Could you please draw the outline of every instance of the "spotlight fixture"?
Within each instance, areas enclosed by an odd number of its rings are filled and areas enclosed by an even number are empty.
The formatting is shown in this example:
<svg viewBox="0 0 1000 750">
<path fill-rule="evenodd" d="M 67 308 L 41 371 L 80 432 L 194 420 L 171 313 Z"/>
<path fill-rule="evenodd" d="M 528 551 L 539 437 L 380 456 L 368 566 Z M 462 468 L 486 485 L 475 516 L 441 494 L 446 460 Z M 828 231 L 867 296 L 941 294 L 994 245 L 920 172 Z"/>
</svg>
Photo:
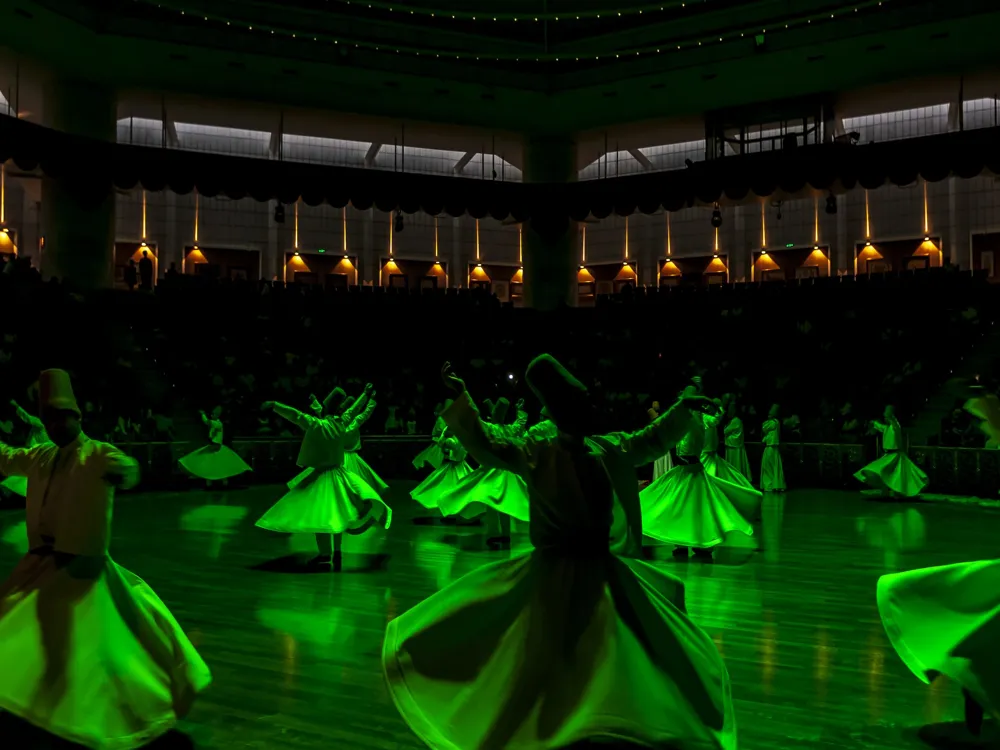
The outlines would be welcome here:
<svg viewBox="0 0 1000 750">
<path fill-rule="evenodd" d="M 872 244 L 870 240 L 867 240 L 865 246 L 866 248 L 872 246 Z"/>
<path fill-rule="evenodd" d="M 140 245 L 140 247 L 145 248 L 147 247 L 147 244 L 145 240 L 143 240 Z M 6 228 L 5 227 L 4 232 L 6 232 Z"/>
<path fill-rule="evenodd" d="M 712 215 L 711 220 L 711 224 L 714 228 L 718 228 L 722 226 L 723 221 L 721 211 L 718 203 L 716 203 Z"/>
<path fill-rule="evenodd" d="M 831 192 L 826 199 L 826 203 L 825 210 L 828 215 L 837 215 L 838 207 L 836 198 Z"/>
<path fill-rule="evenodd" d="M 926 242 L 930 242 L 930 239 L 929 235 L 925 235 L 924 237 L 924 241 Z"/>
<path fill-rule="evenodd" d="M 285 210 L 283 205 L 280 202 L 275 205 L 274 212 L 273 216 L 275 223 L 282 224 L 285 222 Z"/>
<path fill-rule="evenodd" d="M 578 267 L 582 270 L 586 269 L 585 268 L 585 265 L 581 265 Z"/>
<path fill-rule="evenodd" d="M 9 233 L 9 228 L 5 226 L 0 229 L 4 235 Z"/>
<path fill-rule="evenodd" d="M 394 222 L 394 233 L 401 233 L 404 229 L 404 221 L 403 214 L 401 210 L 397 210 L 395 215 Z"/>
<path fill-rule="evenodd" d="M 297 251 L 295 251 L 294 254 L 294 256 L 299 257 L 300 255 L 301 254 Z"/>
<path fill-rule="evenodd" d="M 820 249 L 821 248 L 817 245 L 814 245 L 814 251 L 816 251 Z"/>
<path fill-rule="evenodd" d="M 346 254 L 342 257 L 345 259 L 349 259 L 349 255 Z"/>
</svg>

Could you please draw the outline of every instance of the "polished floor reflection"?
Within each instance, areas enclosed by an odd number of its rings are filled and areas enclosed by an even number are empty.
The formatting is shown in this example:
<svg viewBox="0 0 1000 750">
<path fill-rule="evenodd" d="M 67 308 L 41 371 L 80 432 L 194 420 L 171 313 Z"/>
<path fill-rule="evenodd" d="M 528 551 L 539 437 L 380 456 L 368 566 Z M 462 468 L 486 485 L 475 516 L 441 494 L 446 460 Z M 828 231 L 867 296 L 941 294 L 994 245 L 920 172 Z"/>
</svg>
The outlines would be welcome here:
<svg viewBox="0 0 1000 750">
<path fill-rule="evenodd" d="M 124 494 L 117 503 L 112 556 L 148 582 L 172 610 L 213 670 L 215 681 L 183 726 L 198 748 L 341 748 L 382 750 L 420 747 L 398 716 L 383 685 L 379 656 L 385 623 L 436 590 L 484 562 L 510 553 L 486 552 L 482 528 L 412 525 L 413 505 L 399 490 L 393 527 L 380 538 L 347 538 L 344 574 L 310 574 L 301 565 L 313 552 L 313 538 L 271 534 L 252 525 L 282 490 L 276 487 L 222 493 Z M 998 556 L 1000 512 L 973 506 L 871 502 L 852 492 L 798 491 L 766 498 L 754 546 L 720 549 L 713 563 L 673 559 L 667 550 L 656 550 L 657 563 L 686 581 L 690 614 L 710 633 L 726 660 L 732 677 L 742 749 L 863 748 L 875 750 L 926 747 L 940 736 L 960 736 L 961 699 L 956 687 L 941 681 L 928 688 L 906 670 L 885 638 L 875 606 L 875 581 L 884 572 Z M 23 511 L 0 512 L 0 569 L 10 569 L 24 549 Z"/>
</svg>

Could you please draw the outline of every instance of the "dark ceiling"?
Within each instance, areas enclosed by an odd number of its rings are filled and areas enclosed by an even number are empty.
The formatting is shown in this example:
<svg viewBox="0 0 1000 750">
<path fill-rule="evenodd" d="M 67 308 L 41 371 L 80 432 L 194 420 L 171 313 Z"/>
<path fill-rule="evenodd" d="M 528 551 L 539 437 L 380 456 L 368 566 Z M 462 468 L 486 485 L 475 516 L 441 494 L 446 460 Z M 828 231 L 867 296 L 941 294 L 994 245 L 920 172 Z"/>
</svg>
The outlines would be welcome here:
<svg viewBox="0 0 1000 750">
<path fill-rule="evenodd" d="M 1 45 L 13 56 L 66 75 L 123 88 L 252 101 L 516 131 L 564 133 L 856 88 L 918 76 L 967 74 L 995 64 L 996 29 L 1000 28 L 1000 8 L 995 0 L 670 0 L 655 4 L 604 0 L 363 1 L 331 0 L 10 0 L 0 4 Z"/>
</svg>

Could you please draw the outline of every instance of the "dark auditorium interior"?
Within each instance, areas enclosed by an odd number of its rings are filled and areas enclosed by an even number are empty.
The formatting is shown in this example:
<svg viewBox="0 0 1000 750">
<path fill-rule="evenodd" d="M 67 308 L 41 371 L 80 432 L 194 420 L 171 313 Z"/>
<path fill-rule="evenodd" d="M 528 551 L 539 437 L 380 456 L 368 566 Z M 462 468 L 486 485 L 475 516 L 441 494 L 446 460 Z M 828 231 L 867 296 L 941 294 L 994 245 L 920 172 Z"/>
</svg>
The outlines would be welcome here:
<svg viewBox="0 0 1000 750">
<path fill-rule="evenodd" d="M 143 485 L 120 496 L 115 547 L 155 584 L 215 671 L 217 681 L 180 728 L 196 748 L 420 748 L 385 692 L 376 659 L 386 622 L 474 565 L 410 519 L 408 490 L 425 474 L 414 465 L 449 397 L 439 373 L 448 361 L 477 398 L 524 400 L 530 424 L 543 419 L 524 372 L 536 355 L 551 353 L 583 382 L 596 406 L 594 433 L 642 430 L 655 403 L 667 408 L 694 379 L 742 418 L 750 464 L 760 465 L 768 410 L 780 405 L 781 453 L 790 490 L 779 502 L 784 555 L 770 531 L 750 563 L 684 573 L 695 614 L 729 664 L 742 747 L 810 750 L 988 746 L 933 744 L 927 728 L 962 721 L 961 693 L 915 680 L 883 640 L 873 593 L 878 573 L 995 556 L 1000 456 L 964 405 L 971 396 L 1000 390 L 1000 72 L 995 55 L 1000 6 L 986 0 L 698 0 L 657 2 L 594 0 L 283 0 L 9 0 L 0 14 L 0 441 L 23 446 L 30 433 L 13 404 L 33 410 L 41 369 L 70 372 L 89 437 L 117 445 L 141 464 Z M 303 409 L 338 385 L 354 397 L 370 382 L 378 404 L 362 430 L 363 455 L 393 488 L 389 569 L 336 584 L 288 583 L 273 596 L 315 618 L 344 616 L 336 637 L 269 625 L 241 652 L 226 643 L 261 625 L 212 612 L 207 587 L 242 589 L 226 607 L 261 607 L 249 576 L 258 531 L 246 520 L 224 532 L 239 572 L 214 572 L 218 553 L 178 559 L 217 532 L 187 532 L 178 513 L 203 495 L 212 506 L 263 508 L 297 472 L 298 428 L 260 406 L 273 400 Z M 911 511 L 865 500 L 854 474 L 881 451 L 873 427 L 888 403 L 895 406 L 911 460 L 929 477 L 925 547 L 911 540 Z M 220 408 L 225 442 L 253 468 L 222 491 L 192 480 L 177 459 L 207 440 L 200 413 Z M 0 560 L 16 560 L 8 526 L 23 520 L 24 498 L 0 495 Z M 650 464 L 636 469 L 641 486 L 655 477 Z M 143 535 L 158 538 L 148 565 Z"/>
</svg>

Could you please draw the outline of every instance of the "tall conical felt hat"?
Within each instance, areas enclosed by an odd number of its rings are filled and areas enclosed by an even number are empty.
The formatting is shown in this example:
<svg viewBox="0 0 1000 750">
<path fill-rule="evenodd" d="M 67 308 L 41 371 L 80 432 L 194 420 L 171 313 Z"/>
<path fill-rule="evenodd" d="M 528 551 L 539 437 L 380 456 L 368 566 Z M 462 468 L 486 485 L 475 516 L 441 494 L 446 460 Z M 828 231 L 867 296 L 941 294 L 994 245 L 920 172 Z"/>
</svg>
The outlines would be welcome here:
<svg viewBox="0 0 1000 750">
<path fill-rule="evenodd" d="M 81 414 L 73 390 L 70 376 L 66 371 L 54 369 L 41 371 L 39 378 L 39 410 L 52 409 L 75 412 L 79 417 Z"/>
<path fill-rule="evenodd" d="M 572 434 L 582 434 L 585 429 L 594 429 L 593 420 L 593 406 L 586 386 L 576 378 L 551 355 L 543 354 L 533 360 L 527 368 L 525 378 L 529 386 L 542 403 L 544 410 L 559 429 Z"/>
<path fill-rule="evenodd" d="M 341 387 L 335 387 L 326 397 L 323 401 L 324 414 L 332 414 L 339 413 L 346 399 L 346 393 Z"/>
</svg>

